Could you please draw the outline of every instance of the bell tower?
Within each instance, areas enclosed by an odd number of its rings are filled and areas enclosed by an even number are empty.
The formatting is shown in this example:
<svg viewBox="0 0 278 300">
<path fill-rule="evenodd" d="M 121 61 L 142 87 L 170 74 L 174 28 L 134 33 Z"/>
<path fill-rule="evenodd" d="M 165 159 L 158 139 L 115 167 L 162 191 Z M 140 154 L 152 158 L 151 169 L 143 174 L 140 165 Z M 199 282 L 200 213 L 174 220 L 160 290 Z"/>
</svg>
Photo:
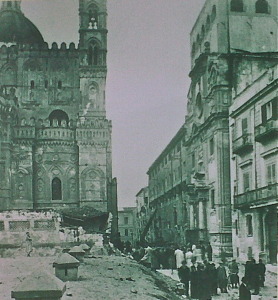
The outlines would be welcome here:
<svg viewBox="0 0 278 300">
<path fill-rule="evenodd" d="M 105 117 L 105 88 L 107 69 L 106 65 L 107 45 L 107 13 L 106 0 L 79 0 L 79 15 L 80 19 L 79 32 L 80 66 L 80 85 L 81 93 L 80 116 L 89 118 L 94 117 Z"/>
</svg>

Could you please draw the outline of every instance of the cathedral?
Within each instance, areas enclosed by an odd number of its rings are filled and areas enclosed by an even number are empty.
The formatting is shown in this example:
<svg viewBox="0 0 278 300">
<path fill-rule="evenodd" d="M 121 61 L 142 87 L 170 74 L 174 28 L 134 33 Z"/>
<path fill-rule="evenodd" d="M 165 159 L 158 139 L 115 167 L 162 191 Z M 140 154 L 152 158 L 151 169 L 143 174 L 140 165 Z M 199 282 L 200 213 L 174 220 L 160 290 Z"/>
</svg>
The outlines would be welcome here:
<svg viewBox="0 0 278 300">
<path fill-rule="evenodd" d="M 107 46 L 107 9 L 105 0 L 79 0 L 79 46 L 54 43 L 49 47 L 39 30 L 21 11 L 21 0 L 16 1 L 2 1 L 0 12 L 0 204 L 0 210 L 24 209 L 29 210 L 40 210 L 64 207 L 90 207 L 105 212 L 112 212 L 116 207 L 110 190 L 112 179 L 111 137 L 111 121 L 106 119 L 105 100 L 105 89 L 107 70 L 106 62 Z"/>
</svg>

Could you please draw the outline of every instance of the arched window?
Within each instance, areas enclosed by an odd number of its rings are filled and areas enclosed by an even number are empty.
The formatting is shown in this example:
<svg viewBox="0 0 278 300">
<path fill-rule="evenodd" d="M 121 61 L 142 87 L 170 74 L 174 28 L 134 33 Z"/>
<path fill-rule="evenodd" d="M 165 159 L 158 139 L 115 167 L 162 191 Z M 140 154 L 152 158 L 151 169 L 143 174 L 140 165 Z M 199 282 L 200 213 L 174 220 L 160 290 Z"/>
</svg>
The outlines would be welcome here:
<svg viewBox="0 0 278 300">
<path fill-rule="evenodd" d="M 55 127 L 63 125 L 65 123 L 67 127 L 69 123 L 69 118 L 67 114 L 64 111 L 60 110 L 54 110 L 49 116 L 50 125 L 51 127 Z"/>
<path fill-rule="evenodd" d="M 61 89 L 62 87 L 62 81 L 60 79 L 58 82 L 58 89 Z"/>
<path fill-rule="evenodd" d="M 212 23 L 215 19 L 216 17 L 216 7 L 217 6 L 213 5 L 211 17 L 211 21 Z"/>
<path fill-rule="evenodd" d="M 206 29 L 208 30 L 210 27 L 210 17 L 208 14 L 206 22 Z"/>
<path fill-rule="evenodd" d="M 201 33 L 201 37 L 204 38 L 205 34 L 205 27 L 206 26 L 202 25 Z"/>
<path fill-rule="evenodd" d="M 269 12 L 269 5 L 267 1 L 265 0 L 258 0 L 255 5 L 256 13 L 263 13 L 268 14 Z"/>
<path fill-rule="evenodd" d="M 88 64 L 91 65 L 98 65 L 99 61 L 99 47 L 95 42 L 91 44 L 90 43 L 88 50 Z"/>
<path fill-rule="evenodd" d="M 95 4 L 91 4 L 88 8 L 89 21 L 88 23 L 93 21 L 94 22 L 98 22 L 98 8 Z"/>
<path fill-rule="evenodd" d="M 195 54 L 195 47 L 196 49 L 195 41 L 192 46 L 192 56 L 196 55 Z"/>
<path fill-rule="evenodd" d="M 52 180 L 52 200 L 62 200 L 62 184 L 60 179 L 56 177 Z"/>
<path fill-rule="evenodd" d="M 243 12 L 243 0 L 231 0 L 231 11 L 238 12 Z"/>
</svg>

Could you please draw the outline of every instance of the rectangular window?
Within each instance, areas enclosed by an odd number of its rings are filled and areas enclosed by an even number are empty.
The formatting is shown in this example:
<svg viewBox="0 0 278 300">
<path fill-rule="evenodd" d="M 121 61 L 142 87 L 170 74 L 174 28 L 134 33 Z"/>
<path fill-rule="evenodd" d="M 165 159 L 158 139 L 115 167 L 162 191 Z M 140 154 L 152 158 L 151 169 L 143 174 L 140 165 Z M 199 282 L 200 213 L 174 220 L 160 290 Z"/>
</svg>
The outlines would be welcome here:
<svg viewBox="0 0 278 300">
<path fill-rule="evenodd" d="M 267 165 L 267 184 L 271 184 L 276 183 L 276 164 L 275 163 Z"/>
<path fill-rule="evenodd" d="M 192 169 L 196 168 L 195 167 L 195 153 L 192 153 Z"/>
<path fill-rule="evenodd" d="M 238 220 L 235 220 L 235 232 L 237 236 L 238 234 Z"/>
<path fill-rule="evenodd" d="M 213 188 L 211 191 L 211 208 L 214 209 L 215 209 L 215 191 Z"/>
<path fill-rule="evenodd" d="M 128 217 L 124 217 L 124 224 L 127 225 L 128 225 Z"/>
<path fill-rule="evenodd" d="M 4 222 L 2 221 L 0 221 L 0 231 L 4 231 L 5 227 L 4 229 Z"/>
<path fill-rule="evenodd" d="M 243 118 L 245 119 L 242 119 L 242 124 L 241 122 L 242 128 L 242 135 L 244 135 L 248 133 L 248 122 L 247 118 Z"/>
<path fill-rule="evenodd" d="M 209 142 L 209 147 L 210 155 L 213 155 L 214 153 L 214 138 L 211 138 Z"/>
<path fill-rule="evenodd" d="M 129 234 L 128 229 L 125 229 L 125 236 L 128 236 Z"/>
<path fill-rule="evenodd" d="M 262 124 L 265 124 L 268 120 L 273 119 L 277 119 L 278 109 L 277 104 L 278 102 L 277 97 L 270 101 L 263 105 L 262 104 L 261 111 Z"/>
<path fill-rule="evenodd" d="M 247 215 L 246 218 L 246 224 L 247 232 L 247 236 L 253 236 L 253 230 L 252 217 L 251 215 Z"/>
<path fill-rule="evenodd" d="M 48 88 L 48 80 L 45 80 L 45 88 Z"/>
<path fill-rule="evenodd" d="M 35 84 L 34 80 L 31 80 L 30 84 L 30 88 L 33 89 L 35 88 Z"/>
<path fill-rule="evenodd" d="M 243 192 L 246 192 L 250 190 L 250 176 L 249 172 L 247 172 L 243 174 Z"/>
</svg>

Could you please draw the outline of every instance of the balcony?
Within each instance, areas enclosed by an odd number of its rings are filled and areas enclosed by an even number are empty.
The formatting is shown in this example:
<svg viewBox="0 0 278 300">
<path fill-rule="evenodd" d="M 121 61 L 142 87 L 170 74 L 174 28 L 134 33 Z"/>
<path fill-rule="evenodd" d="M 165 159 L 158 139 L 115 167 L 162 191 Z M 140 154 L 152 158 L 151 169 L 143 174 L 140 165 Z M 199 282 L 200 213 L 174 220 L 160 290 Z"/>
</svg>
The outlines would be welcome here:
<svg viewBox="0 0 278 300">
<path fill-rule="evenodd" d="M 277 138 L 278 134 L 277 135 L 278 129 L 278 120 L 269 119 L 266 123 L 262 124 L 261 124 L 255 128 L 255 140 L 262 143 L 269 141 L 269 140 Z"/>
<path fill-rule="evenodd" d="M 251 137 L 251 134 L 245 134 L 240 137 L 234 140 L 233 139 L 232 149 L 234 154 L 239 154 L 250 151 L 253 149 L 253 145 Z"/>
<path fill-rule="evenodd" d="M 269 203 L 273 201 L 277 201 L 278 191 L 278 184 L 276 183 L 277 184 L 273 184 L 263 187 L 264 188 L 259 188 L 255 190 L 249 191 L 245 193 L 239 195 L 235 195 L 234 198 L 234 206 L 237 210 L 237 208 L 248 207 L 253 206 L 251 205 L 265 204 Z"/>
<path fill-rule="evenodd" d="M 16 128 L 15 126 L 13 133 L 14 131 L 14 138 L 19 139 L 34 139 L 35 137 L 35 128 L 31 126 L 17 126 Z"/>
</svg>

